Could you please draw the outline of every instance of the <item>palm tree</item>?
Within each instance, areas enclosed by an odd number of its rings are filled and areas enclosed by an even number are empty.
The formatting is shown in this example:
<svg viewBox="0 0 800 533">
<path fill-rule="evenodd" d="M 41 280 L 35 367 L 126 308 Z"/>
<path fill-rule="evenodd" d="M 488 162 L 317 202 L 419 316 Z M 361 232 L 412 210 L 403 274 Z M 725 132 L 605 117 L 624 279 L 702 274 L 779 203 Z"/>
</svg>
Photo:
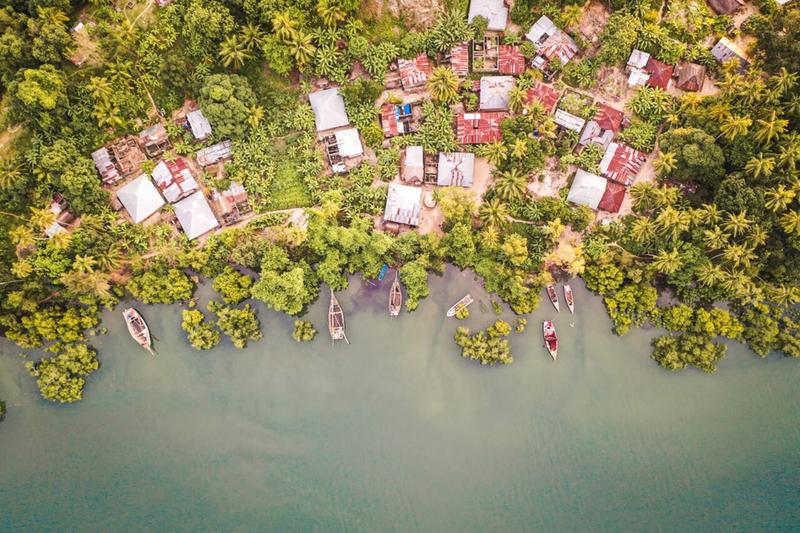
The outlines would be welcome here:
<svg viewBox="0 0 800 533">
<path fill-rule="evenodd" d="M 56 26 L 64 26 L 69 21 L 69 17 L 60 9 L 53 7 L 39 7 L 37 15 L 39 19 L 45 22 L 45 24 Z"/>
<path fill-rule="evenodd" d="M 698 214 L 700 219 L 703 223 L 710 224 L 715 224 L 719 222 L 722 218 L 721 211 L 716 204 L 703 204 Z"/>
<path fill-rule="evenodd" d="M 73 264 L 72 269 L 77 272 L 84 273 L 89 273 L 94 271 L 94 267 L 97 265 L 97 261 L 92 256 L 88 256 L 76 255 L 73 260 Z"/>
<path fill-rule="evenodd" d="M 754 178 L 758 178 L 762 176 L 769 177 L 772 173 L 776 165 L 775 159 L 770 156 L 766 156 L 762 153 L 760 153 L 748 161 L 745 166 L 745 170 L 751 174 Z"/>
<path fill-rule="evenodd" d="M 510 110 L 514 113 L 518 113 L 522 111 L 527 99 L 527 92 L 528 91 L 517 85 L 515 85 L 509 92 L 509 98 L 508 105 Z"/>
<path fill-rule="evenodd" d="M 661 175 L 671 173 L 677 166 L 677 158 L 675 152 L 661 152 L 653 162 L 654 169 Z"/>
<path fill-rule="evenodd" d="M 22 225 L 16 227 L 9 232 L 9 236 L 11 240 L 16 246 L 18 254 L 21 250 L 25 250 L 35 245 L 36 241 L 36 236 L 32 230 L 29 227 Z"/>
<path fill-rule="evenodd" d="M 497 195 L 500 199 L 507 202 L 522 199 L 527 191 L 527 178 L 514 167 L 510 170 L 501 172 L 497 174 L 494 187 Z"/>
<path fill-rule="evenodd" d="M 504 161 L 508 155 L 508 148 L 501 142 L 497 141 L 492 143 L 486 144 L 481 146 L 480 151 L 481 156 L 487 159 L 491 164 L 498 165 Z"/>
<path fill-rule="evenodd" d="M 265 115 L 265 111 L 263 107 L 258 105 L 254 105 L 248 109 L 248 116 L 247 121 L 249 126 L 254 129 L 258 127 L 261 123 Z"/>
<path fill-rule="evenodd" d="M 303 70 L 304 68 L 312 58 L 316 49 L 312 42 L 312 38 L 310 35 L 301 33 L 296 33 L 293 39 L 289 43 L 289 50 L 297 65 L 299 70 Z"/>
<path fill-rule="evenodd" d="M 656 204 L 655 197 L 655 188 L 651 182 L 640 181 L 632 185 L 629 190 L 633 203 L 634 210 L 638 212 L 647 211 L 653 208 Z"/>
<path fill-rule="evenodd" d="M 696 268 L 695 274 L 699 283 L 705 286 L 712 286 L 720 282 L 724 277 L 724 273 L 720 267 L 714 264 L 709 261 L 705 261 Z"/>
<path fill-rule="evenodd" d="M 784 67 L 782 67 L 777 75 L 773 76 L 769 81 L 778 90 L 781 95 L 787 94 L 791 92 L 793 88 L 797 85 L 798 77 L 798 73 L 789 71 Z"/>
<path fill-rule="evenodd" d="M 795 235 L 800 236 L 800 211 L 792 210 L 783 215 L 780 219 L 781 225 L 786 233 Z"/>
<path fill-rule="evenodd" d="M 779 118 L 777 112 L 773 109 L 767 120 L 759 119 L 756 122 L 759 126 L 754 135 L 754 139 L 758 142 L 764 144 L 769 144 L 772 140 L 780 137 L 785 131 L 788 125 L 788 120 Z"/>
<path fill-rule="evenodd" d="M 703 241 L 706 247 L 713 250 L 721 249 L 728 244 L 728 236 L 719 226 L 715 226 L 709 230 L 704 230 L 703 235 Z"/>
<path fill-rule="evenodd" d="M 219 55 L 222 60 L 223 66 L 228 67 L 232 65 L 234 69 L 240 69 L 252 56 L 251 49 L 239 35 L 234 34 L 229 36 L 221 42 L 220 47 Z"/>
<path fill-rule="evenodd" d="M 109 103 L 114 93 L 114 90 L 108 80 L 103 77 L 91 77 L 89 82 L 87 83 L 86 88 L 96 102 Z"/>
<path fill-rule="evenodd" d="M 552 240 L 550 241 L 556 242 L 565 229 L 566 227 L 559 217 L 558 217 L 546 223 L 545 230 L 545 234 Z"/>
<path fill-rule="evenodd" d="M 498 198 L 493 198 L 485 202 L 479 207 L 479 217 L 482 223 L 486 226 L 497 228 L 503 228 L 508 222 L 509 214 L 505 204 Z"/>
<path fill-rule="evenodd" d="M 728 231 L 735 237 L 737 237 L 746 231 L 752 222 L 751 220 L 747 219 L 747 212 L 745 210 L 737 214 L 729 214 L 728 219 L 724 224 L 724 228 Z"/>
<path fill-rule="evenodd" d="M 664 185 L 654 190 L 654 199 L 657 207 L 672 206 L 677 202 L 679 189 Z"/>
<path fill-rule="evenodd" d="M 10 188 L 18 182 L 22 177 L 22 172 L 21 167 L 16 160 L 11 159 L 0 162 L 0 189 L 6 189 Z"/>
<path fill-rule="evenodd" d="M 766 199 L 765 204 L 767 208 L 774 212 L 781 211 L 785 209 L 789 206 L 796 195 L 795 191 L 788 189 L 783 185 L 779 185 L 776 189 L 771 189 L 765 192 Z"/>
<path fill-rule="evenodd" d="M 336 2 L 325 0 L 320 0 L 317 5 L 317 13 L 325 25 L 329 27 L 333 27 L 346 19 L 347 13 L 343 10 L 340 7 Z"/>
<path fill-rule="evenodd" d="M 102 270 L 108 272 L 113 272 L 119 268 L 123 260 L 123 256 L 120 245 L 114 244 L 96 258 L 97 267 Z"/>
<path fill-rule="evenodd" d="M 753 259 L 755 258 L 755 255 L 750 248 L 742 244 L 731 244 L 724 248 L 721 255 L 723 259 L 737 267 L 741 266 L 748 267 Z"/>
<path fill-rule="evenodd" d="M 56 214 L 48 207 L 43 208 L 31 208 L 31 223 L 38 228 L 42 230 L 49 227 L 56 222 Z"/>
<path fill-rule="evenodd" d="M 780 146 L 777 160 L 779 168 L 784 168 L 793 171 L 797 170 L 797 163 L 800 158 L 800 140 L 796 139 L 796 134 L 793 134 L 792 140 L 784 145 Z"/>
<path fill-rule="evenodd" d="M 653 257 L 653 268 L 659 272 L 668 275 L 675 273 L 681 266 L 683 262 L 677 249 L 673 248 L 671 251 L 661 250 L 658 254 Z"/>
<path fill-rule="evenodd" d="M 59 280 L 70 291 L 77 295 L 88 295 L 103 298 L 111 297 L 110 284 L 110 275 L 106 273 L 94 271 L 86 272 L 81 272 L 75 270 L 62 274 Z"/>
<path fill-rule="evenodd" d="M 792 286 L 780 285 L 775 287 L 771 287 L 769 290 L 770 301 L 782 306 L 794 305 L 800 302 L 800 291 L 798 287 Z"/>
<path fill-rule="evenodd" d="M 525 138 L 517 138 L 514 142 L 511 149 L 511 154 L 512 158 L 517 159 L 521 159 L 527 155 L 528 151 L 528 144 Z"/>
<path fill-rule="evenodd" d="M 748 236 L 748 242 L 754 249 L 766 243 L 769 233 L 760 225 L 754 225 L 751 229 Z"/>
<path fill-rule="evenodd" d="M 428 88 L 433 99 L 441 102 L 450 103 L 455 101 L 458 97 L 459 80 L 455 73 L 451 69 L 444 66 L 439 66 L 434 68 L 428 82 Z"/>
<path fill-rule="evenodd" d="M 264 33 L 261 27 L 251 23 L 249 23 L 242 27 L 241 38 L 242 42 L 244 43 L 248 50 L 252 50 L 258 48 L 263 41 L 264 37 Z"/>
<path fill-rule="evenodd" d="M 721 135 L 725 137 L 729 141 L 733 141 L 736 137 L 746 135 L 753 121 L 750 117 L 742 115 L 729 115 L 724 118 L 720 128 Z"/>
<path fill-rule="evenodd" d="M 573 26 L 579 22 L 583 14 L 583 10 L 582 5 L 572 4 L 562 8 L 561 17 L 561 21 L 565 29 Z"/>
<path fill-rule="evenodd" d="M 314 57 L 314 65 L 315 71 L 318 76 L 330 78 L 336 74 L 341 67 L 342 58 L 337 47 L 333 44 L 326 44 L 318 48 Z"/>
<path fill-rule="evenodd" d="M 273 31 L 276 36 L 285 42 L 290 42 L 296 37 L 297 31 L 297 22 L 284 12 L 280 12 L 275 14 L 272 20 Z"/>
<path fill-rule="evenodd" d="M 630 231 L 631 238 L 638 244 L 644 244 L 650 242 L 655 236 L 655 226 L 651 219 L 644 217 L 637 217 L 635 221 L 632 223 Z"/>
<path fill-rule="evenodd" d="M 482 230 L 480 235 L 481 243 L 483 247 L 488 249 L 492 249 L 496 248 L 499 244 L 500 240 L 500 234 L 496 227 L 492 226 L 487 226 Z"/>
<path fill-rule="evenodd" d="M 659 212 L 655 220 L 656 226 L 660 233 L 674 240 L 678 238 L 684 232 L 688 230 L 691 224 L 691 216 L 689 212 L 677 210 L 669 205 Z"/>
</svg>

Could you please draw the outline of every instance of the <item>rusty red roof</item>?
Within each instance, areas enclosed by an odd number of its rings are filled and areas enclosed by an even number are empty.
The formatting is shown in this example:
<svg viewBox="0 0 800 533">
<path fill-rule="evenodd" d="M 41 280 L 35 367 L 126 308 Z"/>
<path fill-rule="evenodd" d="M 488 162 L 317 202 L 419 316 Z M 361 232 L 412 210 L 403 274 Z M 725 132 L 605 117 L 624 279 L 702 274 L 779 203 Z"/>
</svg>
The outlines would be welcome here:
<svg viewBox="0 0 800 533">
<path fill-rule="evenodd" d="M 619 131 L 624 115 L 624 113 L 604 103 L 598 103 L 598 111 L 593 120 L 595 121 L 602 130 L 609 130 L 615 132 Z"/>
<path fill-rule="evenodd" d="M 398 68 L 403 88 L 407 89 L 421 86 L 425 84 L 432 73 L 432 69 L 429 58 L 426 54 L 422 53 L 412 60 L 398 59 Z"/>
<path fill-rule="evenodd" d="M 502 112 L 478 112 L 474 113 L 460 113 L 457 117 L 457 139 L 460 144 L 478 144 L 489 143 L 501 140 L 502 136 L 500 125 L 506 114 Z"/>
<path fill-rule="evenodd" d="M 469 75 L 469 43 L 463 42 L 464 43 L 459 43 L 453 46 L 451 50 L 451 68 L 456 75 L 460 77 L 465 77 Z"/>
<path fill-rule="evenodd" d="M 500 74 L 518 75 L 525 71 L 526 61 L 519 47 L 507 45 L 499 45 L 498 54 L 498 69 Z"/>
<path fill-rule="evenodd" d="M 597 207 L 602 210 L 613 213 L 617 213 L 620 209 L 625 197 L 626 187 L 617 183 L 607 180 L 606 189 Z"/>
<path fill-rule="evenodd" d="M 395 111 L 395 104 L 382 104 L 380 109 L 381 119 L 381 123 L 385 137 L 392 137 L 398 135 L 397 122 Z"/>
<path fill-rule="evenodd" d="M 552 113 L 554 110 L 559 100 L 561 93 L 550 85 L 541 82 L 537 82 L 530 90 L 529 88 L 526 101 L 529 104 L 533 102 L 537 102 L 541 103 L 547 113 Z"/>
<path fill-rule="evenodd" d="M 645 71 L 650 75 L 646 83 L 650 86 L 667 90 L 670 81 L 673 73 L 674 67 L 672 66 L 650 57 L 645 67 Z"/>
<path fill-rule="evenodd" d="M 609 179 L 626 186 L 631 185 L 646 159 L 645 154 L 626 145 L 617 143 L 611 143 L 608 147 L 604 156 L 600 164 L 600 169 L 603 176 Z"/>
</svg>

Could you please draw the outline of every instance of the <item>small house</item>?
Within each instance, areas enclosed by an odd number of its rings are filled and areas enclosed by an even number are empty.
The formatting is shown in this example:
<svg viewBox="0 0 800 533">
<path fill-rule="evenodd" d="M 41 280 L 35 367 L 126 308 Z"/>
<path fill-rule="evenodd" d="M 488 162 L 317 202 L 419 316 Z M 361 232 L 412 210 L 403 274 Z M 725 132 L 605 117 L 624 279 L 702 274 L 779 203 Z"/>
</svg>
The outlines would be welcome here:
<svg viewBox="0 0 800 533">
<path fill-rule="evenodd" d="M 626 186 L 630 186 L 634 181 L 636 176 L 647 158 L 645 154 L 626 145 L 614 142 L 609 145 L 599 166 L 602 175 L 611 180 Z"/>
<path fill-rule="evenodd" d="M 495 142 L 502 139 L 501 122 L 507 115 L 502 112 L 478 112 L 476 113 L 460 113 L 456 119 L 456 130 L 458 143 L 463 145 L 470 144 L 482 144 Z"/>
<path fill-rule="evenodd" d="M 111 154 L 107 148 L 102 147 L 92 152 L 91 156 L 104 184 L 113 184 L 122 179 L 122 177 L 115 165 Z"/>
<path fill-rule="evenodd" d="M 580 134 L 586 123 L 585 119 L 579 117 L 561 109 L 557 109 L 556 111 L 554 120 L 557 125 L 564 129 Z"/>
<path fill-rule="evenodd" d="M 117 190 L 116 195 L 118 199 L 128 213 L 131 219 L 134 223 L 138 223 L 146 219 L 159 210 L 165 204 L 164 200 L 150 179 L 145 173 L 138 177 Z"/>
<path fill-rule="evenodd" d="M 229 139 L 224 141 L 202 149 L 196 152 L 196 157 L 197 161 L 202 167 L 206 167 L 228 159 L 232 158 L 232 143 Z"/>
<path fill-rule="evenodd" d="M 623 112 L 603 103 L 599 103 L 597 112 L 593 118 L 588 121 L 579 139 L 579 145 L 586 146 L 592 143 L 600 145 L 607 148 L 613 139 L 616 133 L 620 130 L 624 116 Z"/>
<path fill-rule="evenodd" d="M 332 169 L 336 173 L 342 173 L 347 171 L 347 167 L 346 160 L 358 157 L 363 155 L 363 149 L 358 130 L 353 128 L 337 131 L 330 135 L 324 136 L 323 141 L 327 157 Z"/>
<path fill-rule="evenodd" d="M 172 147 L 166 130 L 162 124 L 158 123 L 140 132 L 139 137 L 139 141 L 145 152 L 151 158 L 156 157 Z"/>
<path fill-rule="evenodd" d="M 481 111 L 503 111 L 508 110 L 508 105 L 511 91 L 515 84 L 515 79 L 511 76 L 483 76 L 480 81 L 479 107 Z"/>
<path fill-rule="evenodd" d="M 236 222 L 245 214 L 251 212 L 251 208 L 248 201 L 248 196 L 247 192 L 241 184 L 235 181 L 232 181 L 229 188 L 224 191 L 213 190 L 212 195 L 212 200 L 215 205 L 217 212 L 220 216 L 225 224 L 231 224 Z"/>
<path fill-rule="evenodd" d="M 746 53 L 735 43 L 726 37 L 722 37 L 711 50 L 711 54 L 719 61 L 723 63 L 732 60 L 738 61 L 742 70 L 747 68 L 749 64 Z"/>
<path fill-rule="evenodd" d="M 526 38 L 532 42 L 536 47 L 537 55 L 533 61 L 533 66 L 541 70 L 545 70 L 548 66 L 550 62 L 556 59 L 563 65 L 567 64 L 578 52 L 578 47 L 574 40 L 565 32 L 561 30 L 546 16 L 541 16 L 526 34 Z"/>
<path fill-rule="evenodd" d="M 498 48 L 498 73 L 504 75 L 518 75 L 524 73 L 526 66 L 526 61 L 519 47 L 507 45 L 500 45 Z"/>
<path fill-rule="evenodd" d="M 469 52 L 470 44 L 465 42 L 455 44 L 452 48 L 451 47 L 449 60 L 450 62 L 450 66 L 454 73 L 459 77 L 467 77 L 470 71 L 469 58 Z"/>
<path fill-rule="evenodd" d="M 77 218 L 68 210 L 66 200 L 60 193 L 54 194 L 54 196 L 50 206 L 50 211 L 55 215 L 55 219 L 51 225 L 44 229 L 44 233 L 48 238 L 52 238 L 58 234 L 67 232 L 66 226 L 67 226 L 74 222 Z"/>
<path fill-rule="evenodd" d="M 556 107 L 561 95 L 561 92 L 550 85 L 540 82 L 535 82 L 535 85 L 528 90 L 526 101 L 527 104 L 531 104 L 537 102 L 542 105 L 546 113 L 552 114 Z"/>
<path fill-rule="evenodd" d="M 200 109 L 187 113 L 186 118 L 189 126 L 195 139 L 202 141 L 208 138 L 212 133 L 212 128 L 209 122 Z"/>
<path fill-rule="evenodd" d="M 397 63 L 401 84 L 404 90 L 408 91 L 415 88 L 424 87 L 432 74 L 432 69 L 430 61 L 427 55 L 423 53 L 411 60 L 403 59 L 398 59 Z"/>
<path fill-rule="evenodd" d="M 152 171 L 152 176 L 164 196 L 168 202 L 173 203 L 187 196 L 199 188 L 198 184 L 187 165 L 184 159 L 178 158 L 173 161 L 161 160 Z"/>
<path fill-rule="evenodd" d="M 491 31 L 504 31 L 506 27 L 508 18 L 508 9 L 504 0 L 471 0 L 468 13 L 468 22 L 472 22 L 475 17 L 482 16 L 487 19 L 488 23 L 487 29 Z"/>
<path fill-rule="evenodd" d="M 425 167 L 424 158 L 424 151 L 422 146 L 408 146 L 405 150 L 402 156 L 401 169 L 401 178 L 404 182 L 413 183 L 423 183 Z"/>
<path fill-rule="evenodd" d="M 645 84 L 650 75 L 645 70 L 645 69 L 650 58 L 650 54 L 634 48 L 626 64 L 626 71 L 629 75 L 628 80 L 628 86 L 630 87 L 641 86 Z"/>
<path fill-rule="evenodd" d="M 658 60 L 651 56 L 648 61 L 644 70 L 649 75 L 645 83 L 650 87 L 659 88 L 666 91 L 669 87 L 673 73 L 674 67 Z"/>
<path fill-rule="evenodd" d="M 391 183 L 388 187 L 386 204 L 384 214 L 384 221 L 411 226 L 418 226 L 420 217 L 422 189 L 418 187 L 414 187 L 406 185 Z"/>
<path fill-rule="evenodd" d="M 439 160 L 437 178 L 437 185 L 442 186 L 454 186 L 471 187 L 474 176 L 475 154 L 464 152 L 441 152 L 439 155 Z"/>
<path fill-rule="evenodd" d="M 729 15 L 734 13 L 743 7 L 744 3 L 742 0 L 707 0 L 708 3 L 712 10 L 719 15 Z"/>
<path fill-rule="evenodd" d="M 696 92 L 702 90 L 706 74 L 706 67 L 694 63 L 682 62 L 675 70 L 676 86 L 683 91 Z"/>
<path fill-rule="evenodd" d="M 342 127 L 349 126 L 349 119 L 346 112 L 344 100 L 337 88 L 332 88 L 309 94 L 309 101 L 315 116 L 315 122 L 317 131 L 322 132 Z"/>
<path fill-rule="evenodd" d="M 624 200 L 626 190 L 624 186 L 612 182 L 582 169 L 578 169 L 568 193 L 567 200 L 575 204 L 614 213 L 618 212 Z"/>
<path fill-rule="evenodd" d="M 422 117 L 420 105 L 409 103 L 397 105 L 388 103 L 382 105 L 380 109 L 381 121 L 384 137 L 388 138 L 404 134 L 416 132 L 419 128 Z"/>
<path fill-rule="evenodd" d="M 142 150 L 138 139 L 132 135 L 128 135 L 118 139 L 111 144 L 110 148 L 114 163 L 122 176 L 126 177 L 134 173 L 139 171 L 142 163 L 147 160 L 147 156 Z"/>
<path fill-rule="evenodd" d="M 192 240 L 205 234 L 214 229 L 218 228 L 219 224 L 204 195 L 201 191 L 198 191 L 173 205 L 174 211 L 180 225 L 187 237 Z"/>
</svg>

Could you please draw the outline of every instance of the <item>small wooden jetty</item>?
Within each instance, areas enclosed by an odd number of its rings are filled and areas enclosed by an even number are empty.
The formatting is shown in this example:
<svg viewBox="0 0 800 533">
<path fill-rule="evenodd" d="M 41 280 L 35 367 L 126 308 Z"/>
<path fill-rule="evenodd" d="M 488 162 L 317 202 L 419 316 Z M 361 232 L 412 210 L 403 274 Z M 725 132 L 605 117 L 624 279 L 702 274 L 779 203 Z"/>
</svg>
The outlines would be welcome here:
<svg viewBox="0 0 800 533">
<path fill-rule="evenodd" d="M 447 312 L 446 317 L 453 317 L 457 312 L 473 303 L 474 299 L 470 294 L 468 294 L 465 296 L 450 308 Z"/>
<path fill-rule="evenodd" d="M 345 331 L 345 318 L 341 307 L 333 292 L 332 288 L 329 294 L 331 295 L 328 316 L 328 322 L 330 335 L 333 343 L 337 340 L 345 340 L 349 345 L 349 341 L 346 336 Z"/>
<path fill-rule="evenodd" d="M 132 338 L 141 346 L 153 355 L 155 355 L 152 349 L 152 343 L 149 328 L 141 315 L 133 308 L 128 308 L 123 311 L 123 315 L 129 332 Z"/>
<path fill-rule="evenodd" d="M 545 320 L 543 323 L 543 335 L 546 348 L 554 361 L 557 361 L 558 341 L 556 330 L 554 324 L 551 320 Z"/>
<path fill-rule="evenodd" d="M 560 308 L 557 293 L 555 287 L 552 285 L 547 285 L 546 290 L 547 294 L 552 304 L 558 313 L 560 312 Z"/>
<path fill-rule="evenodd" d="M 574 295 L 571 287 L 568 283 L 563 286 L 564 297 L 568 308 L 570 312 L 574 314 Z"/>
<path fill-rule="evenodd" d="M 395 317 L 399 316 L 403 300 L 402 292 L 399 280 L 399 272 L 398 272 L 390 289 L 389 296 L 389 302 L 388 307 L 390 316 Z"/>
</svg>

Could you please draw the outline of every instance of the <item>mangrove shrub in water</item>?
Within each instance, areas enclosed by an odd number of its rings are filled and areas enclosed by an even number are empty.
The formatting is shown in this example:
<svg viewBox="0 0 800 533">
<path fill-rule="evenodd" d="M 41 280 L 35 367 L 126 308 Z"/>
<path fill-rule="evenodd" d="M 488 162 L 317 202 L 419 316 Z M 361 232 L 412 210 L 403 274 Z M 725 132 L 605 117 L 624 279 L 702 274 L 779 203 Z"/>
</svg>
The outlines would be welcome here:
<svg viewBox="0 0 800 533">
<path fill-rule="evenodd" d="M 49 400 L 64 403 L 71 403 L 81 399 L 85 382 L 84 376 L 88 375 L 99 368 L 99 362 L 96 357 L 96 351 L 84 344 L 69 344 L 59 343 L 47 349 L 57 354 L 52 357 L 43 358 L 38 363 L 28 362 L 26 366 L 31 374 L 37 378 L 37 384 L 43 397 Z"/>
<path fill-rule="evenodd" d="M 498 320 L 484 332 L 483 330 L 471 336 L 469 328 L 463 327 L 458 328 L 455 335 L 455 341 L 462 349 L 462 357 L 478 360 L 484 365 L 505 364 L 513 363 L 508 342 L 504 337 L 510 333 L 512 327 L 506 322 Z"/>
<path fill-rule="evenodd" d="M 219 327 L 231 340 L 234 346 L 238 348 L 246 348 L 248 340 L 258 340 L 262 338 L 260 330 L 260 324 L 256 316 L 255 310 L 247 303 L 242 309 L 234 308 L 214 301 L 210 301 L 207 308 L 212 312 L 216 314 L 218 318 L 217 323 Z"/>
<path fill-rule="evenodd" d="M 315 336 L 317 332 L 313 326 L 311 322 L 300 320 L 296 320 L 294 323 L 294 330 L 292 336 L 295 340 L 299 342 L 306 341 L 311 341 Z"/>
<path fill-rule="evenodd" d="M 194 348 L 200 350 L 212 348 L 218 344 L 220 340 L 220 333 L 215 329 L 213 321 L 205 320 L 204 314 L 198 310 L 184 310 L 182 313 L 182 329 L 187 332 L 188 340 Z"/>
</svg>

